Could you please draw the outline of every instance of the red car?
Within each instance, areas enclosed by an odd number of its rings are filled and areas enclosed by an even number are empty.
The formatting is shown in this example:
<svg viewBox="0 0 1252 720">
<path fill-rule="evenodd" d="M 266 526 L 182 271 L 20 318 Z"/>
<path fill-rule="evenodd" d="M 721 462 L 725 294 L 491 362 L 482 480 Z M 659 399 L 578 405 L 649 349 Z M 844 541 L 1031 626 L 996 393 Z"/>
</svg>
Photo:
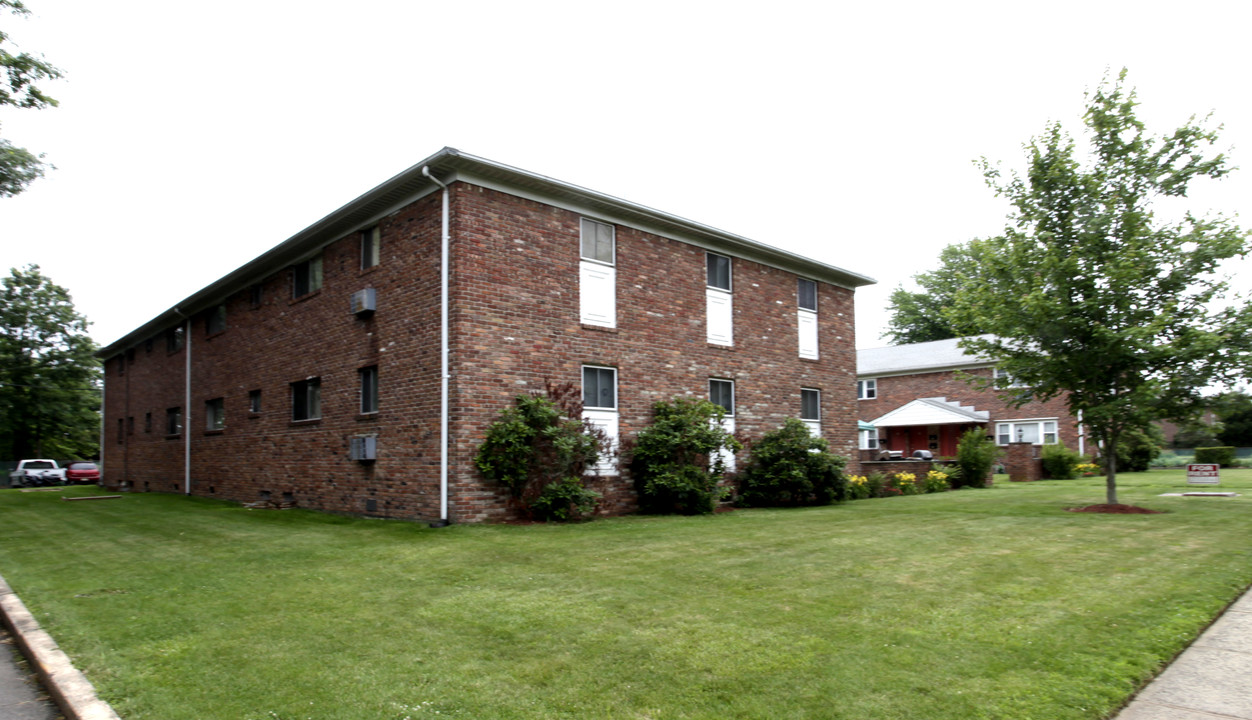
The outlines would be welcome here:
<svg viewBox="0 0 1252 720">
<path fill-rule="evenodd" d="M 84 483 L 97 483 L 100 479 L 100 470 L 96 463 L 92 462 L 79 461 L 77 462 L 71 462 L 66 465 L 66 481 L 69 484 Z"/>
</svg>

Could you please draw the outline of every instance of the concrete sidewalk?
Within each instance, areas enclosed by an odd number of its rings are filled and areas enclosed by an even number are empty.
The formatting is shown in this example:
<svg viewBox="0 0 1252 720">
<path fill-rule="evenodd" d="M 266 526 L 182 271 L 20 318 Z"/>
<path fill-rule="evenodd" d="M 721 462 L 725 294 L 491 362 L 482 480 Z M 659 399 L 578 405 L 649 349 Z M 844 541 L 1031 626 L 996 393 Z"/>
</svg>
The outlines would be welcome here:
<svg viewBox="0 0 1252 720">
<path fill-rule="evenodd" d="M 1166 669 L 1137 695 L 1114 720 L 1252 720 L 1252 590 L 1242 596 Z"/>
</svg>

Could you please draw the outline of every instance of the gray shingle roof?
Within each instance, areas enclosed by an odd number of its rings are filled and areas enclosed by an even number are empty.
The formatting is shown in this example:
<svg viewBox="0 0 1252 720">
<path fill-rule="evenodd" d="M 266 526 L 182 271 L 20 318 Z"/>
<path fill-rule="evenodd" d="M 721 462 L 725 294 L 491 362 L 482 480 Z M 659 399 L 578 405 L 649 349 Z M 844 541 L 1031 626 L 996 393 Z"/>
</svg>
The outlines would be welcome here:
<svg viewBox="0 0 1252 720">
<path fill-rule="evenodd" d="M 857 350 L 857 377 L 869 377 L 918 373 L 953 369 L 990 366 L 995 364 L 990 360 L 971 355 L 960 349 L 957 344 L 958 338 L 930 342 Z"/>
</svg>

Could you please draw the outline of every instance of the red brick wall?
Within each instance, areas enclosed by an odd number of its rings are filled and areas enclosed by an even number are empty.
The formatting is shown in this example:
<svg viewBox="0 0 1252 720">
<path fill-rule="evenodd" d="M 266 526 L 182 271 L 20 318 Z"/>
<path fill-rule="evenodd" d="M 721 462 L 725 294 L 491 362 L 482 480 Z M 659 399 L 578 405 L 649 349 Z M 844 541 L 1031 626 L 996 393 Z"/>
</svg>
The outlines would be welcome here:
<svg viewBox="0 0 1252 720">
<path fill-rule="evenodd" d="M 989 434 L 994 433 L 996 421 L 1043 418 L 1058 418 L 1058 432 L 1062 443 L 1073 449 L 1078 450 L 1078 431 L 1076 419 L 1069 415 L 1064 398 L 1060 397 L 1044 402 L 1030 402 L 1020 407 L 1011 407 L 1005 398 L 1012 398 L 1012 391 L 999 391 L 990 388 L 981 390 L 963 378 L 970 377 L 990 377 L 992 371 L 989 367 L 963 371 L 946 371 L 877 378 L 877 399 L 859 400 L 857 412 L 860 420 L 871 421 L 917 398 L 940 397 L 990 413 L 991 422 L 987 427 Z"/>
<path fill-rule="evenodd" d="M 795 274 L 738 259 L 733 260 L 735 347 L 710 346 L 705 339 L 705 250 L 617 225 L 617 329 L 586 327 L 579 323 L 579 214 L 464 183 L 453 184 L 452 197 L 450 514 L 453 522 L 479 521 L 508 515 L 504 495 L 481 479 L 472 462 L 487 428 L 517 393 L 541 391 L 548 380 L 580 386 L 582 364 L 618 367 L 620 435 L 627 439 L 648 423 L 653 402 L 686 394 L 706 398 L 709 377 L 736 380 L 737 431 L 752 438 L 799 414 L 801 386 L 822 390 L 823 432 L 835 452 L 855 458 L 855 363 L 852 291 L 819 283 L 820 361 L 798 358 Z M 439 195 L 435 193 L 381 221 L 382 264 L 365 272 L 359 269 L 359 237 L 354 233 L 325 248 L 323 289 L 292 301 L 289 270 L 265 279 L 263 306 L 253 309 L 246 289 L 228 300 L 226 331 L 206 338 L 204 317 L 195 317 L 192 330 L 193 394 L 183 422 L 192 442 L 192 493 L 248 502 L 289 493 L 300 506 L 346 513 L 428 519 L 439 515 Z M 127 479 L 137 490 L 182 491 L 182 437 L 164 437 L 165 408 L 183 405 L 183 351 L 167 356 L 162 335 L 149 354 L 139 347 L 134 364 L 120 377 L 108 363 L 106 421 L 135 414 L 141 431 L 117 445 L 112 424 L 106 424 L 105 472 L 111 485 Z M 290 384 L 310 377 L 321 377 L 321 420 L 292 423 Z M 379 365 L 380 413 L 358 415 L 358 368 Z M 629 478 L 615 477 L 595 481 L 613 513 L 635 507 Z M 379 460 L 367 465 L 346 458 L 351 436 L 377 434 Z M 368 320 L 348 314 L 349 295 L 367 286 L 378 289 L 378 311 Z M 205 431 L 205 401 L 225 398 L 226 429 L 218 433 Z M 262 390 L 262 413 L 248 413 L 248 392 Z M 154 433 L 141 433 L 143 412 L 154 414 Z"/>
<path fill-rule="evenodd" d="M 323 253 L 323 288 L 302 298 L 292 299 L 290 270 L 283 270 L 263 280 L 262 304 L 254 309 L 248 289 L 227 299 L 226 331 L 207 336 L 204 315 L 193 318 L 190 343 L 193 365 L 190 407 L 184 409 L 184 430 L 191 439 L 192 493 L 248 502 L 259 500 L 266 491 L 276 500 L 289 492 L 299 505 L 341 512 L 404 517 L 433 517 L 438 515 L 438 196 L 425 198 L 382 221 L 381 264 L 362 272 L 356 232 L 328 246 Z M 183 437 L 164 436 L 165 408 L 183 405 L 184 350 L 167 355 L 163 335 L 156 336 L 151 354 L 138 347 L 134 365 L 118 378 L 110 359 L 106 395 L 106 427 L 119 412 L 154 415 L 153 433 L 137 433 L 120 446 L 109 432 L 104 455 L 106 481 L 114 487 L 126 479 L 135 490 L 183 491 Z M 298 423 L 291 420 L 291 382 L 321 377 L 321 419 Z M 359 415 L 359 367 L 379 365 L 380 413 Z M 350 437 L 377 433 L 380 450 L 378 462 L 366 465 L 347 458 Z M 363 320 L 349 313 L 349 295 L 365 287 L 377 288 L 377 313 Z M 220 433 L 206 430 L 205 401 L 224 398 L 226 426 Z M 261 413 L 248 412 L 249 392 L 261 390 Z"/>
<path fill-rule="evenodd" d="M 734 348 L 707 344 L 705 316 L 705 249 L 617 225 L 617 328 L 583 327 L 579 321 L 579 214 L 481 188 L 457 185 L 454 318 L 458 346 L 454 352 L 455 402 L 461 420 L 454 429 L 458 488 L 478 490 L 481 482 L 470 463 L 489 425 L 518 392 L 542 390 L 546 380 L 580 385 L 583 364 L 617 367 L 620 436 L 631 437 L 649 422 L 653 403 L 681 395 L 707 397 L 709 377 L 735 380 L 737 431 L 753 438 L 799 414 L 801 387 L 822 390 L 823 432 L 836 453 L 855 458 L 856 436 L 851 410 L 855 401 L 852 291 L 823 284 L 819 288 L 820 361 L 801 360 L 797 354 L 796 275 L 739 259 L 733 260 Z M 459 520 L 477 520 L 501 514 L 502 498 L 484 489 L 458 508 Z M 620 493 L 630 480 L 624 477 L 599 483 Z"/>
</svg>

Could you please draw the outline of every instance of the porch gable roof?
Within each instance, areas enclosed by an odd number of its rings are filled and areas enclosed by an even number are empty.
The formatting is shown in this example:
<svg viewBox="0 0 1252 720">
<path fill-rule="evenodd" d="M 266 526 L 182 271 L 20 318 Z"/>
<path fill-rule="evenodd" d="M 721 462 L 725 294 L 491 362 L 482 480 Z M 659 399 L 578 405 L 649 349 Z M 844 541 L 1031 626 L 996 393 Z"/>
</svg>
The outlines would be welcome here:
<svg viewBox="0 0 1252 720">
<path fill-rule="evenodd" d="M 990 411 L 979 411 L 970 406 L 963 406 L 956 402 L 947 401 L 945 397 L 915 399 L 870 422 L 874 427 L 897 427 L 927 425 L 985 423 L 990 421 Z"/>
</svg>

